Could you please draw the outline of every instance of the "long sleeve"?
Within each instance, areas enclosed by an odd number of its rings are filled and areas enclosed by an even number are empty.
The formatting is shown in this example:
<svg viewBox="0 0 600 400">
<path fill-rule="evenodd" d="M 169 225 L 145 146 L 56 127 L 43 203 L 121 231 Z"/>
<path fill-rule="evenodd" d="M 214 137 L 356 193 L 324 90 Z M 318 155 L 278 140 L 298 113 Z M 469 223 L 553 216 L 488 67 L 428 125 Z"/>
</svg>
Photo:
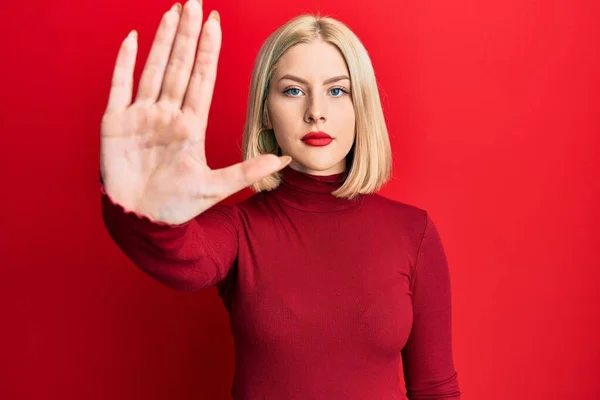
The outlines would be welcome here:
<svg viewBox="0 0 600 400">
<path fill-rule="evenodd" d="M 409 400 L 435 399 L 456 400 L 461 398 L 453 360 L 451 334 L 451 299 L 449 267 L 439 234 L 430 216 L 427 213 L 425 227 L 411 279 L 411 285 L 413 312 L 413 323 L 410 336 L 402 352 L 402 356 L 407 393 Z"/>
<path fill-rule="evenodd" d="M 234 206 L 216 205 L 185 224 L 173 225 L 158 223 L 125 209 L 110 198 L 100 182 L 102 200 L 102 217 L 109 234 L 118 246 L 141 270 L 167 286 L 177 290 L 193 291 L 215 285 L 225 278 L 236 259 L 238 246 Z"/>
<path fill-rule="evenodd" d="M 275 189 L 258 193 L 232 206 L 214 206 L 186 224 L 166 226 L 122 209 L 105 195 L 103 200 L 104 220 L 110 234 L 130 258 L 145 271 L 171 287 L 187 289 L 215 285 L 229 313 L 231 331 L 235 346 L 235 369 L 231 394 L 236 399 L 316 399 L 341 400 L 364 399 L 400 399 L 403 395 L 398 379 L 398 357 L 402 356 L 408 400 L 461 400 L 452 358 L 451 331 L 450 275 L 440 237 L 428 214 L 423 209 L 374 194 L 358 196 L 352 200 L 335 197 L 332 193 L 343 185 L 345 172 L 326 176 L 310 175 L 287 166 L 281 175 L 282 183 Z"/>
</svg>

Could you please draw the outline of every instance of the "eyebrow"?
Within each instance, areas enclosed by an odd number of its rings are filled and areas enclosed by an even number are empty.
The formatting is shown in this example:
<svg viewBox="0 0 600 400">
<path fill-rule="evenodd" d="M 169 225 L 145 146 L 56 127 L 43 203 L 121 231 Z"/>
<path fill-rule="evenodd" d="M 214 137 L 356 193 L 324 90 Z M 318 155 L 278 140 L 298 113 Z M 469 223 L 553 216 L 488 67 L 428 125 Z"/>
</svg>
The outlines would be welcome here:
<svg viewBox="0 0 600 400">
<path fill-rule="evenodd" d="M 287 79 L 292 80 L 308 85 L 308 82 L 305 80 L 296 76 L 289 74 L 285 74 L 287 75 L 282 76 L 279 80 Z M 350 80 L 348 76 L 344 75 L 339 75 L 341 76 L 335 76 L 324 81 L 323 84 L 328 84 L 334 82 L 335 82 L 346 79 L 346 80 Z"/>
</svg>

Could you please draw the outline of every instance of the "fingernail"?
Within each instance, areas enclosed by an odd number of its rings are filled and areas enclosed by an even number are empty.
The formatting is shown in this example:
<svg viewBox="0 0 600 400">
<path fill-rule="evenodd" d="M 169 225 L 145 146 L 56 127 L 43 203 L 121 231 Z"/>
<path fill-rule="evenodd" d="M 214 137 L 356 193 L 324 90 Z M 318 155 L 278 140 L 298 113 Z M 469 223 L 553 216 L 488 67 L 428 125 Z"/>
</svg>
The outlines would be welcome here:
<svg viewBox="0 0 600 400">
<path fill-rule="evenodd" d="M 132 30 L 128 35 L 128 36 L 133 38 L 133 39 L 137 40 L 138 36 L 138 34 L 136 30 Z"/>
<path fill-rule="evenodd" d="M 211 18 L 217 20 L 215 21 L 220 21 L 220 16 L 218 12 L 219 11 L 213 10 L 209 15 L 209 19 Z"/>
<path fill-rule="evenodd" d="M 179 14 L 181 13 L 182 5 L 178 2 L 171 7 L 171 11 L 174 11 L 178 13 Z"/>
<path fill-rule="evenodd" d="M 292 160 L 293 159 L 289 156 L 281 156 L 279 158 L 281 162 L 281 167 L 287 166 Z"/>
</svg>

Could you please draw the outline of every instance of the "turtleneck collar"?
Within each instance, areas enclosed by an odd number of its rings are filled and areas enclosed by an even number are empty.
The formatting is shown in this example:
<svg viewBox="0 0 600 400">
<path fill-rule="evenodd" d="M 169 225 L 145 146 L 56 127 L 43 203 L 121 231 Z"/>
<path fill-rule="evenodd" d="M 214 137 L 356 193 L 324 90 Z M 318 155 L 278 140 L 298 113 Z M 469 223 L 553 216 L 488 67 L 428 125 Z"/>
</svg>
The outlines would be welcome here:
<svg viewBox="0 0 600 400">
<path fill-rule="evenodd" d="M 306 211 L 319 212 L 325 212 L 338 211 L 358 207 L 362 203 L 363 197 L 360 195 L 351 200 L 334 197 L 331 193 L 343 185 L 346 176 L 346 172 L 330 175 L 314 175 L 295 170 L 289 166 L 280 171 L 281 179 L 280 185 L 273 191 L 273 195 L 280 201 L 294 208 Z"/>
</svg>

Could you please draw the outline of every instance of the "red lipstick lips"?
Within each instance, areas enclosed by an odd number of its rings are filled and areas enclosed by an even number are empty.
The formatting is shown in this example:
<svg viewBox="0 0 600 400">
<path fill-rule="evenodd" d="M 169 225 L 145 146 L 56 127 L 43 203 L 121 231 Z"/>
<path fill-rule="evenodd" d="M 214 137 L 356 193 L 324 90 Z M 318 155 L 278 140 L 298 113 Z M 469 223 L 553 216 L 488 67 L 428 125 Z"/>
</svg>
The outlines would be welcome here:
<svg viewBox="0 0 600 400">
<path fill-rule="evenodd" d="M 307 145 L 320 147 L 321 146 L 325 146 L 329 144 L 333 141 L 332 137 L 324 132 L 310 132 L 303 137 L 302 140 Z"/>
</svg>

